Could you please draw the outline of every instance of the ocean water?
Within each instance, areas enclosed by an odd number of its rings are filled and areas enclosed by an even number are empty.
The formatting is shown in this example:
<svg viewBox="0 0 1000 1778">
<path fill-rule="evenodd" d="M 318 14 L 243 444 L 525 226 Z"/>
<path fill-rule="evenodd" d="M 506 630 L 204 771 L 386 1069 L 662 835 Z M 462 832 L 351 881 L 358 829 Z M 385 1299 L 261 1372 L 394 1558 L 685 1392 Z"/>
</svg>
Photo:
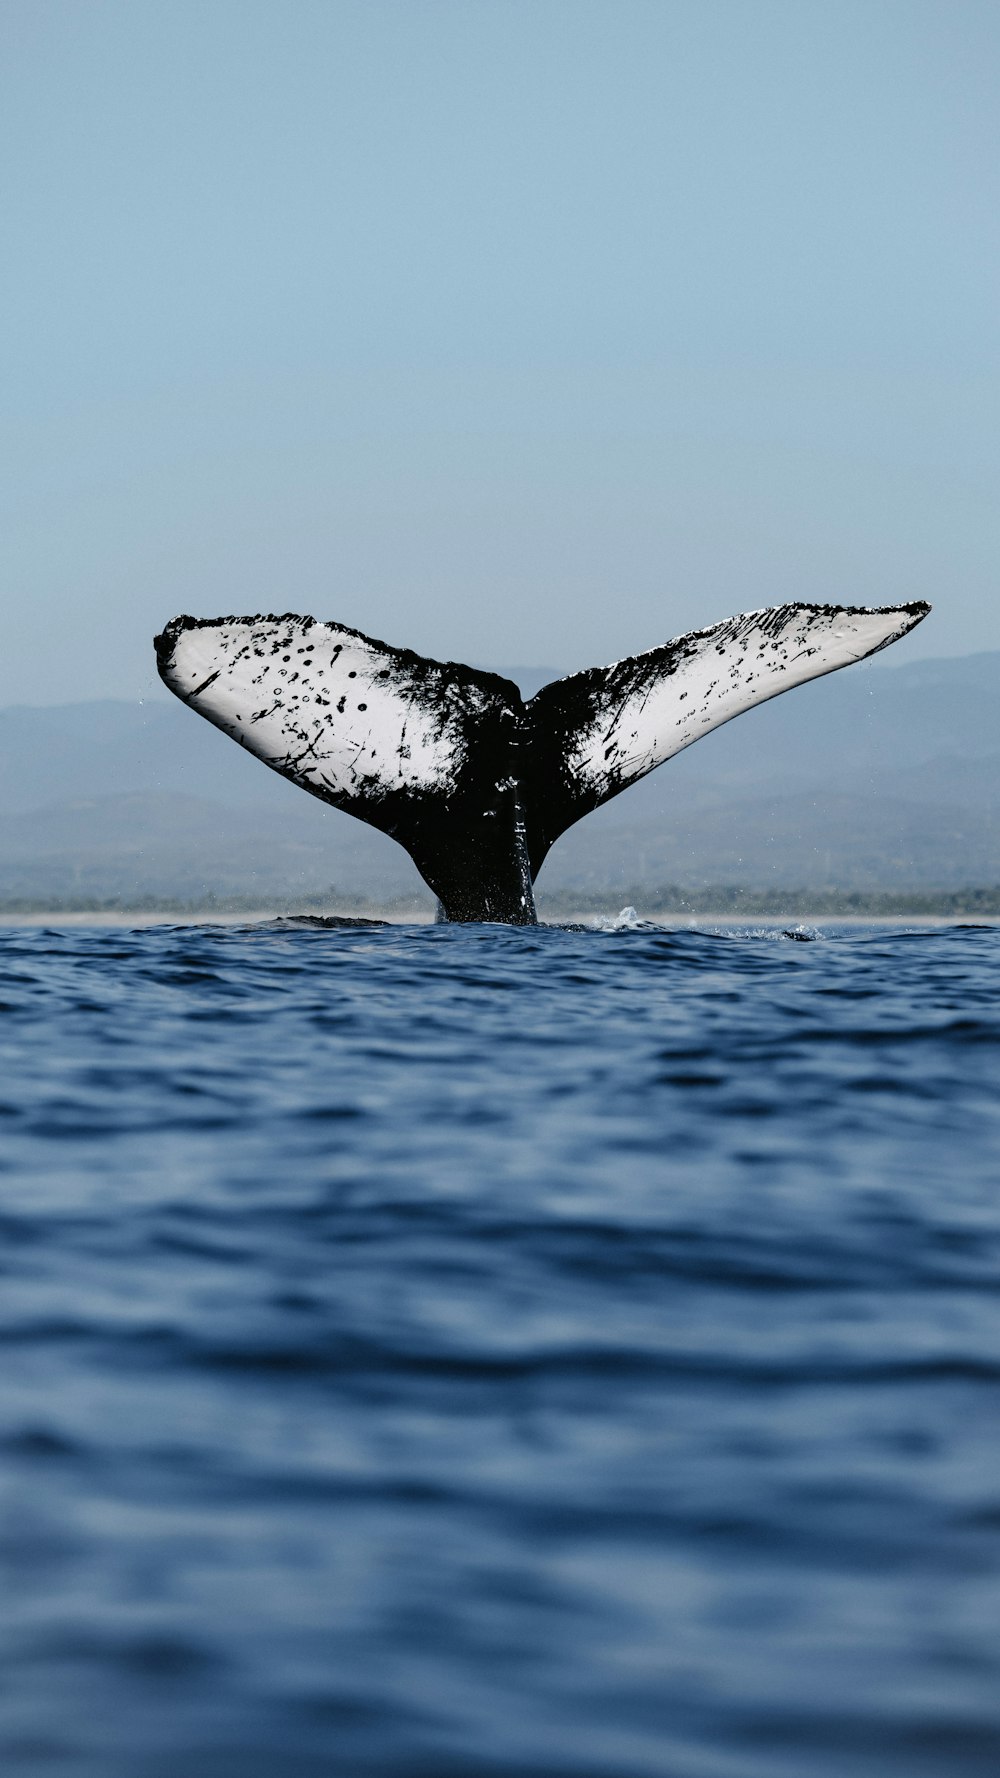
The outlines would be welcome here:
<svg viewBox="0 0 1000 1778">
<path fill-rule="evenodd" d="M 617 929 L 211 927 L 0 931 L 0 1771 L 17 1778 L 868 1778 L 1000 1772 L 1000 931 L 957 926 L 942 930 L 670 931 L 626 923 Z"/>
</svg>

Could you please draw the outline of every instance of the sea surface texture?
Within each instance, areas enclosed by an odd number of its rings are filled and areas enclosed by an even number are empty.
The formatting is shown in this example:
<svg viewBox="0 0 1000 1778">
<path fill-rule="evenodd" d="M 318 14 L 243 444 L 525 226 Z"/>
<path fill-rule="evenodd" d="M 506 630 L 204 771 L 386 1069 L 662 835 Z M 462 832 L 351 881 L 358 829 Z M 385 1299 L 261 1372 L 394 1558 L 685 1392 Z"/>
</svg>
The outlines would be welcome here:
<svg viewBox="0 0 1000 1778">
<path fill-rule="evenodd" d="M 1000 934 L 995 929 L 675 932 L 625 921 L 607 930 L 260 926 L 0 931 L 0 1767 L 6 1778 L 824 1778 L 997 1777 L 1000 1765 Z"/>
</svg>

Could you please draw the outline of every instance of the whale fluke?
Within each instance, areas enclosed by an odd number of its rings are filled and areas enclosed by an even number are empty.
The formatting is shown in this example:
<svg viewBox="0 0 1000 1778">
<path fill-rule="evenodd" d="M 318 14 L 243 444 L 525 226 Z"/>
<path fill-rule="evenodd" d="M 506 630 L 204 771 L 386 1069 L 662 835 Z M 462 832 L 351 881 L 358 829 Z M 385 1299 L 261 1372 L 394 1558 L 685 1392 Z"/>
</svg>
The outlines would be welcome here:
<svg viewBox="0 0 1000 1778">
<path fill-rule="evenodd" d="M 922 620 L 930 606 L 918 603 L 882 610 L 792 604 L 744 614 L 601 669 L 592 669 L 549 684 L 526 704 L 512 681 L 459 664 L 435 662 L 340 625 L 298 615 L 173 619 L 155 641 L 159 673 L 171 691 L 275 770 L 305 790 L 382 830 L 404 845 L 450 920 L 531 924 L 536 919 L 531 885 L 551 845 L 570 825 L 712 729 L 787 689 L 860 660 L 891 644 Z"/>
</svg>

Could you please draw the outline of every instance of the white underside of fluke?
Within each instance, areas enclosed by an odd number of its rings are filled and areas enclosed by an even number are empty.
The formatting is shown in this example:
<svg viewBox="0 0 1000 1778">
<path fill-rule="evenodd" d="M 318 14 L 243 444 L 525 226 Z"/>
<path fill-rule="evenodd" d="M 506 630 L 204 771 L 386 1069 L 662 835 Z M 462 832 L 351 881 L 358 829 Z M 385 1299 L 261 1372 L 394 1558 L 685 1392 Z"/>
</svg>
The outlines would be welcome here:
<svg viewBox="0 0 1000 1778">
<path fill-rule="evenodd" d="M 826 607 L 788 606 L 747 613 L 604 669 L 607 682 L 600 711 L 575 738 L 566 756 L 570 775 L 581 782 L 635 781 L 718 726 L 786 690 L 864 658 L 902 635 L 915 624 L 914 608 L 890 610 L 846 610 Z M 672 655 L 668 672 L 658 669 L 658 657 Z"/>
<path fill-rule="evenodd" d="M 443 669 L 415 657 L 409 672 L 399 656 L 348 629 L 306 618 L 263 619 L 199 625 L 178 629 L 164 679 L 180 698 L 272 767 L 307 788 L 350 797 L 361 793 L 414 790 L 448 793 L 456 786 L 466 752 L 460 715 L 476 689 L 435 682 L 444 678 Z"/>
</svg>

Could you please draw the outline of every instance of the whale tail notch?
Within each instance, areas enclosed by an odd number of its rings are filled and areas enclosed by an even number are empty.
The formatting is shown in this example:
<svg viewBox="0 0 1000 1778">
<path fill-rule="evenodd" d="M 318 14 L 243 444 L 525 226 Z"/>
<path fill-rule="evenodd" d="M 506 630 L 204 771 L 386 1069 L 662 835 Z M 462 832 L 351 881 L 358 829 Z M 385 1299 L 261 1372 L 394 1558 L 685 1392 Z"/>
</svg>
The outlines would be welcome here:
<svg viewBox="0 0 1000 1778">
<path fill-rule="evenodd" d="M 530 924 L 536 919 L 531 885 L 552 843 L 572 824 L 711 730 L 783 691 L 873 654 L 913 628 L 930 609 L 923 603 L 882 610 L 790 605 L 744 614 L 625 660 L 550 683 L 526 704 L 512 681 L 459 664 L 434 662 L 341 625 L 295 615 L 172 620 L 155 640 L 159 673 L 172 692 L 276 771 L 309 792 L 399 840 L 451 919 Z"/>
</svg>

